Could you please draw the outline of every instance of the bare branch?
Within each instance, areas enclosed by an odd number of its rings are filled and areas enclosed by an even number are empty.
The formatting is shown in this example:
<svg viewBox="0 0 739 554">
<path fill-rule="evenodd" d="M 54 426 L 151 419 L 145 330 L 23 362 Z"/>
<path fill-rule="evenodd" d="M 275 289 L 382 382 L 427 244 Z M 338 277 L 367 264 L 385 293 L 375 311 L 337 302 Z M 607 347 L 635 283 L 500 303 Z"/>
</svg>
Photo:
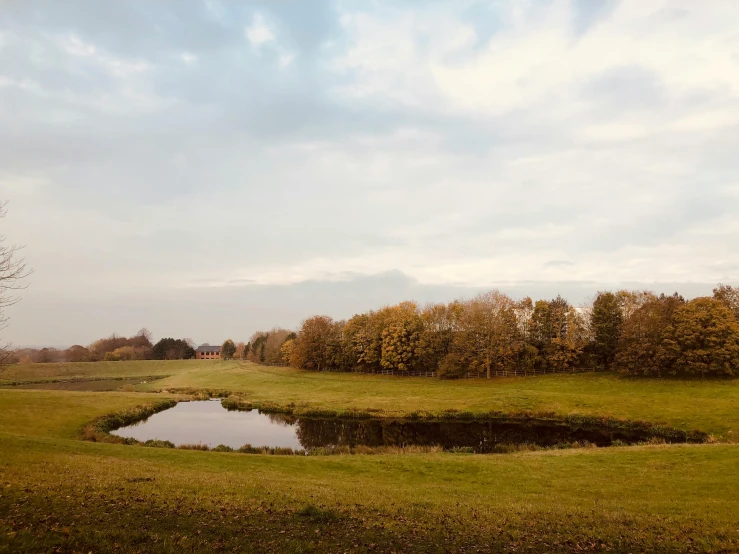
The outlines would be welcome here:
<svg viewBox="0 0 739 554">
<path fill-rule="evenodd" d="M 2 310 L 16 303 L 21 299 L 12 292 L 27 288 L 27 284 L 22 281 L 33 272 L 26 265 L 24 259 L 18 255 L 23 247 L 18 245 L 5 245 L 6 236 L 0 234 L 0 330 L 6 328 L 9 318 Z M 10 343 L 0 347 L 0 365 L 6 362 L 10 356 Z M 0 202 L 0 219 L 4 218 L 7 212 L 7 202 Z"/>
</svg>

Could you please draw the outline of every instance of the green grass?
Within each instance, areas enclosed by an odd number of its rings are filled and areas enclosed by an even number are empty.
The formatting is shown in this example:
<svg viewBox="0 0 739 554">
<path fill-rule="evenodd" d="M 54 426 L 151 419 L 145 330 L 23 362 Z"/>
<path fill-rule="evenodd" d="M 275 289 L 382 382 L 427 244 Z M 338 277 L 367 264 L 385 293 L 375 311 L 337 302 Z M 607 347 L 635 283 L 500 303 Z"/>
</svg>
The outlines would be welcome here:
<svg viewBox="0 0 739 554">
<path fill-rule="evenodd" d="M 98 416 L 152 402 L 171 395 L 142 393 L 0 390 L 0 551 L 139 552 L 241 551 L 246 552 L 303 552 L 584 551 L 739 551 L 739 446 L 730 444 L 657 446 L 479 455 L 445 453 L 303 457 L 188 451 L 78 441 L 78 430 Z M 305 403 L 326 409 L 375 408 L 389 411 L 523 409 L 594 414 L 655 421 L 726 434 L 736 426 L 739 394 L 736 381 L 679 381 L 623 379 L 613 375 L 581 375 L 457 382 L 306 372 L 228 362 L 168 362 L 170 378 L 152 386 L 222 388 L 241 392 L 257 401 Z M 110 364 L 94 364 L 111 376 L 127 376 L 132 366 L 111 369 Z M 139 361 L 140 374 L 158 373 Z M 88 367 L 84 376 L 98 376 L 96 367 Z"/>
<path fill-rule="evenodd" d="M 176 360 L 170 361 L 148 360 L 140 361 L 102 362 L 68 363 L 34 364 L 24 364 L 4 366 L 0 366 L 0 384 L 14 382 L 30 382 L 37 381 L 113 377 L 141 377 L 159 375 L 172 375 L 198 368 L 210 368 L 223 362 L 203 360 Z"/>
<path fill-rule="evenodd" d="M 439 412 L 452 409 L 479 412 L 494 410 L 512 412 L 529 411 L 605 416 L 623 419 L 651 421 L 688 431 L 696 429 L 725 438 L 739 435 L 739 380 L 696 380 L 629 378 L 614 374 L 594 373 L 529 377 L 443 381 L 426 378 L 410 378 L 341 373 L 313 372 L 230 361 L 171 361 L 102 362 L 73 364 L 42 364 L 11 366 L 0 370 L 0 380 L 33 380 L 164 375 L 168 378 L 137 386 L 137 390 L 146 391 L 174 388 L 208 388 L 241 392 L 249 401 L 299 405 L 318 409 L 341 410 L 377 410 L 400 415 L 416 411 Z"/>
<path fill-rule="evenodd" d="M 155 395 L 141 393 L 48 391 L 30 390 L 8 390 L 0 389 L 0 435 L 8 434 L 32 437 L 55 437 L 74 440 L 83 426 L 99 416 L 154 402 L 159 399 L 175 397 L 171 395 Z"/>
<path fill-rule="evenodd" d="M 184 387 L 224 389 L 242 393 L 251 401 L 302 405 L 325 409 L 374 409 L 396 414 L 424 411 L 437 412 L 452 409 L 482 412 L 493 410 L 516 412 L 526 410 L 564 414 L 600 415 L 625 419 L 650 421 L 686 430 L 698 429 L 719 436 L 739 433 L 739 380 L 693 380 L 628 378 L 614 374 L 594 373 L 529 377 L 443 381 L 426 378 L 411 378 L 324 372 L 320 373 L 234 362 L 211 363 L 138 388 L 151 390 Z"/>
<path fill-rule="evenodd" d="M 56 545 L 71 550 L 106 550 L 118 542 L 121 551 L 171 551 L 211 549 L 218 544 L 247 551 L 329 551 L 387 549 L 410 551 L 441 551 L 444 544 L 452 550 L 497 541 L 500 548 L 510 548 L 520 542 L 531 547 L 587 548 L 683 549 L 693 541 L 701 550 L 739 547 L 735 518 L 739 505 L 736 478 L 739 473 L 739 446 L 717 445 L 596 449 L 486 456 L 445 454 L 308 457 L 247 455 L 161 449 L 74 441 L 75 430 L 96 415 L 141 404 L 152 396 L 120 393 L 74 393 L 55 391 L 0 391 L 0 548 L 42 550 Z"/>
</svg>

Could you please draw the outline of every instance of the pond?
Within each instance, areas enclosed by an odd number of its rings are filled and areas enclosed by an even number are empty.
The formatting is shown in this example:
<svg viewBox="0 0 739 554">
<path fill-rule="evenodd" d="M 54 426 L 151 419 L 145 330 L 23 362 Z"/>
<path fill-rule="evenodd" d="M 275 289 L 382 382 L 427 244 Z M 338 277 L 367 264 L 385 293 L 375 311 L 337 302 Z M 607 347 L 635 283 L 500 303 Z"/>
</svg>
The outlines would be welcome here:
<svg viewBox="0 0 739 554">
<path fill-rule="evenodd" d="M 568 443 L 586 441 L 601 446 L 610 446 L 615 439 L 628 444 L 650 438 L 645 432 L 624 431 L 586 426 L 570 426 L 565 423 L 536 420 L 524 421 L 499 420 L 479 421 L 417 421 L 394 419 L 353 419 L 298 417 L 280 414 L 265 414 L 258 411 L 227 411 L 218 400 L 204 401 L 182 402 L 139 423 L 112 432 L 116 435 L 141 441 L 154 440 L 169 440 L 177 446 L 185 444 L 202 444 L 211 447 L 223 445 L 236 449 L 247 444 L 256 447 L 288 447 L 298 450 L 309 450 L 320 447 L 440 446 L 444 449 L 465 448 L 479 453 L 494 452 L 498 445 L 532 444 L 544 447 Z"/>
<path fill-rule="evenodd" d="M 1 385 L 0 389 L 25 389 L 48 390 L 85 391 L 115 391 L 126 385 L 135 385 L 147 382 L 147 378 L 140 378 L 116 379 L 82 380 L 75 380 L 50 382 L 27 383 L 15 385 Z"/>
</svg>

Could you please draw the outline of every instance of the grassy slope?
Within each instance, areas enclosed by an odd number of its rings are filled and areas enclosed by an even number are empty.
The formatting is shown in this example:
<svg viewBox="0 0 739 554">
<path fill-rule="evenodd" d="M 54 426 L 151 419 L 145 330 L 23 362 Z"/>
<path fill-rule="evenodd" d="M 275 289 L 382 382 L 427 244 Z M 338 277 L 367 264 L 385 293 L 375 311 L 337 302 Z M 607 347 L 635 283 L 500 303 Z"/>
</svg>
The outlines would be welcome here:
<svg viewBox="0 0 739 554">
<path fill-rule="evenodd" d="M 563 549 L 739 549 L 737 482 L 739 471 L 739 447 L 714 445 L 582 450 L 486 456 L 442 454 L 386 456 L 280 457 L 183 451 L 80 442 L 71 439 L 76 429 L 96 415 L 142 403 L 148 395 L 117 393 L 75 393 L 56 391 L 0 391 L 0 548 L 42 550 L 54 545 L 70 550 L 108 550 L 118 542 L 120 551 L 182 551 L 237 547 L 243 551 L 437 551 L 483 545 L 504 549 L 523 543 L 524 548 L 543 551 Z M 299 508 L 313 506 L 301 515 Z"/>
<path fill-rule="evenodd" d="M 52 437 L 68 439 L 75 439 L 83 426 L 98 416 L 152 402 L 161 398 L 173 397 L 174 395 L 154 395 L 143 393 L 91 392 L 21 390 L 0 390 L 0 433 L 31 437 Z"/>
<path fill-rule="evenodd" d="M 397 413 L 406 413 L 417 410 L 438 411 L 449 409 L 480 411 L 496 410 L 511 411 L 527 410 L 602 415 L 628 419 L 642 419 L 666 424 L 687 430 L 696 429 L 725 436 L 731 431 L 739 434 L 739 380 L 713 381 L 626 378 L 611 374 L 579 374 L 486 380 L 480 379 L 450 381 L 422 378 L 408 378 L 337 373 L 320 373 L 234 362 L 211 362 L 143 387 L 150 389 L 173 387 L 219 388 L 244 392 L 252 401 L 271 401 L 283 404 L 293 403 L 329 408 L 374 408 Z"/>
</svg>

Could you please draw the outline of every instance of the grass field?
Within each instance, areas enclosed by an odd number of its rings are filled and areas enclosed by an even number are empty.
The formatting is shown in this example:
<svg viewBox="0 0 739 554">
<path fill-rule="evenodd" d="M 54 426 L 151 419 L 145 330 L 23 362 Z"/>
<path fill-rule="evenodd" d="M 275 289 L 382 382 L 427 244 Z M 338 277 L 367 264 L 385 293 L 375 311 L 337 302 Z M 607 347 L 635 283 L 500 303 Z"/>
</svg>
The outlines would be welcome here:
<svg viewBox="0 0 739 554">
<path fill-rule="evenodd" d="M 356 374 L 297 371 L 289 368 L 269 367 L 235 361 L 193 361 L 149 361 L 66 364 L 42 364 L 15 366 L 0 370 L 0 382 L 101 377 L 126 377 L 164 375 L 168 378 L 137 387 L 141 391 L 183 387 L 222 389 L 244 393 L 250 400 L 302 404 L 320 408 L 339 409 L 351 408 L 376 409 L 399 415 L 417 410 L 440 411 L 451 409 L 478 411 L 498 410 L 515 412 L 524 410 L 609 416 L 625 419 L 653 421 L 686 430 L 698 429 L 725 438 L 739 432 L 739 380 L 688 380 L 632 378 L 600 373 L 542 376 L 531 378 L 507 378 L 446 381 L 424 378 L 409 378 Z"/>
<path fill-rule="evenodd" d="M 213 551 L 268 552 L 619 551 L 739 551 L 739 446 L 731 444 L 655 446 L 481 455 L 451 453 L 309 457 L 253 455 L 186 451 L 78 441 L 78 430 L 95 417 L 164 397 L 147 393 L 0 390 L 0 551 L 125 552 L 168 552 Z M 375 407 L 399 413 L 419 409 L 527 409 L 600 414 L 660 421 L 730 436 L 739 413 L 739 389 L 736 382 L 633 380 L 599 374 L 456 382 L 305 372 L 227 362 L 140 362 L 87 365 L 79 368 L 15 368 L 26 380 L 58 378 L 53 372 L 80 377 L 165 374 L 173 376 L 153 386 L 220 388 L 239 391 L 256 400 L 304 403 L 325 407 Z"/>
<path fill-rule="evenodd" d="M 204 366 L 205 362 L 192 360 L 184 361 L 168 361 L 147 360 L 143 361 L 74 363 L 29 364 L 0 366 L 0 384 L 12 382 L 25 382 L 53 380 L 117 377 L 139 377 L 165 375 L 172 375 Z"/>
</svg>

